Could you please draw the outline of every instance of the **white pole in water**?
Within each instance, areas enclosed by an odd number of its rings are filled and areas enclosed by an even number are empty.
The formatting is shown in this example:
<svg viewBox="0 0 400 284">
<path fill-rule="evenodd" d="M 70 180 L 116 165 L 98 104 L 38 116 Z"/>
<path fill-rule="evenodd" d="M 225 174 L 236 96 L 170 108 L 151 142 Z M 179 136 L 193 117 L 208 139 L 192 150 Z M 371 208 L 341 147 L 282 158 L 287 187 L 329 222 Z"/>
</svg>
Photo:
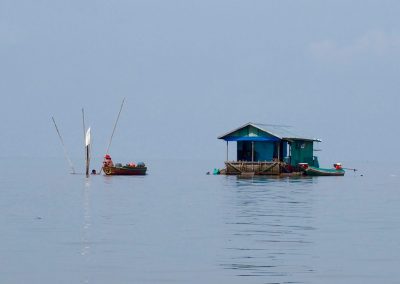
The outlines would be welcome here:
<svg viewBox="0 0 400 284">
<path fill-rule="evenodd" d="M 62 145 L 65 157 L 68 162 L 71 169 L 71 173 L 74 174 L 75 174 L 75 170 L 71 160 L 68 155 L 63 139 L 60 133 L 56 123 L 54 117 L 52 117 L 53 122 L 57 132 Z"/>
<path fill-rule="evenodd" d="M 86 146 L 85 149 L 86 155 L 85 159 L 86 161 L 86 165 L 85 169 L 86 177 L 89 177 L 89 168 L 90 164 L 89 157 L 89 146 Z"/>
<path fill-rule="evenodd" d="M 86 156 L 85 154 L 86 162 L 86 174 L 87 178 L 89 176 L 90 158 L 90 139 L 91 141 L 90 132 L 90 127 L 89 127 L 86 133 L 85 138 L 85 144 Z"/>
</svg>

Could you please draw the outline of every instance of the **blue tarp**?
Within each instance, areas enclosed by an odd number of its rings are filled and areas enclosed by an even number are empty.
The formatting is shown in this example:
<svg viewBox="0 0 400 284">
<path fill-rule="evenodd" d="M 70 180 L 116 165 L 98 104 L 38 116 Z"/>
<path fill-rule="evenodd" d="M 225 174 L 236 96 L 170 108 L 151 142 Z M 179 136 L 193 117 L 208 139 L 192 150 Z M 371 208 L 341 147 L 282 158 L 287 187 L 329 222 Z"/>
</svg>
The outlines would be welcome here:
<svg viewBox="0 0 400 284">
<path fill-rule="evenodd" d="M 280 139 L 276 138 L 258 137 L 226 137 L 222 139 L 226 141 L 242 141 L 265 142 L 273 142 L 280 141 Z"/>
</svg>

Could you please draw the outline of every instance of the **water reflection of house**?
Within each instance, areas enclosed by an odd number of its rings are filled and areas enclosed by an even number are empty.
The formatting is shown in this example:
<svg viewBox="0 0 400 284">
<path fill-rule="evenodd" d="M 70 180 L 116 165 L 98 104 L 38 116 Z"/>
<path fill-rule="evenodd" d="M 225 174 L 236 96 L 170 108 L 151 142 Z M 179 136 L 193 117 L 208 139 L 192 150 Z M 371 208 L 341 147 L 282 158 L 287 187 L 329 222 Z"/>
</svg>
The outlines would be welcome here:
<svg viewBox="0 0 400 284">
<path fill-rule="evenodd" d="M 317 139 L 300 136 L 292 132 L 292 128 L 288 126 L 282 126 L 254 123 L 248 123 L 217 138 L 227 141 L 227 159 L 225 163 L 226 168 L 222 173 L 231 174 L 244 174 L 246 173 L 260 175 L 277 175 L 283 173 L 294 173 L 299 171 L 298 167 L 299 163 L 308 163 L 309 165 L 318 167 L 318 160 L 314 153 L 314 142 L 321 142 Z M 237 157 L 236 161 L 229 161 L 228 152 L 229 142 L 237 142 Z"/>
</svg>

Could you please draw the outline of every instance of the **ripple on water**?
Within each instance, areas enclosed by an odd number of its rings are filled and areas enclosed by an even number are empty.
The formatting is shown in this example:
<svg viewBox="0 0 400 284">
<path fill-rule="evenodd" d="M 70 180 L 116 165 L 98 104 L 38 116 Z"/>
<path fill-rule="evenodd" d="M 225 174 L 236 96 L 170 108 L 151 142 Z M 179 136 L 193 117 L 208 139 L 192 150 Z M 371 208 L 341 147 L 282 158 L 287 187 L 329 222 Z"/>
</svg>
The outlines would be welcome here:
<svg viewBox="0 0 400 284">
<path fill-rule="evenodd" d="M 228 243 L 225 249 L 224 258 L 220 265 L 225 269 L 234 271 L 236 276 L 245 277 L 265 277 L 266 283 L 296 283 L 296 275 L 313 272 L 313 268 L 302 263 L 310 263 L 303 258 L 311 257 L 309 249 L 313 242 L 309 233 L 313 231 L 312 196 L 310 192 L 310 186 L 315 180 L 301 178 L 297 179 L 261 178 L 250 179 L 228 178 L 224 188 L 230 193 L 233 201 L 224 208 L 228 208 L 224 214 Z M 278 282 L 268 282 L 274 279 Z"/>
</svg>

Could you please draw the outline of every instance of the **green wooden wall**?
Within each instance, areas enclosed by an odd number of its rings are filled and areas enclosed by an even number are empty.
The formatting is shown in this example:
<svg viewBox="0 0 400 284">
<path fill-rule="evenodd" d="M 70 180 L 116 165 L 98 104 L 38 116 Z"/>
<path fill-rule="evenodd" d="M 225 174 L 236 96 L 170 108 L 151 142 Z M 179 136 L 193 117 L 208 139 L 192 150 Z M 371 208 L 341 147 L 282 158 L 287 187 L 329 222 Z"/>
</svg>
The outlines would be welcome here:
<svg viewBox="0 0 400 284">
<path fill-rule="evenodd" d="M 307 141 L 295 140 L 295 141 L 291 143 L 291 165 L 294 166 L 298 165 L 298 163 L 307 163 L 311 165 L 313 165 L 313 142 L 311 141 Z"/>
</svg>

